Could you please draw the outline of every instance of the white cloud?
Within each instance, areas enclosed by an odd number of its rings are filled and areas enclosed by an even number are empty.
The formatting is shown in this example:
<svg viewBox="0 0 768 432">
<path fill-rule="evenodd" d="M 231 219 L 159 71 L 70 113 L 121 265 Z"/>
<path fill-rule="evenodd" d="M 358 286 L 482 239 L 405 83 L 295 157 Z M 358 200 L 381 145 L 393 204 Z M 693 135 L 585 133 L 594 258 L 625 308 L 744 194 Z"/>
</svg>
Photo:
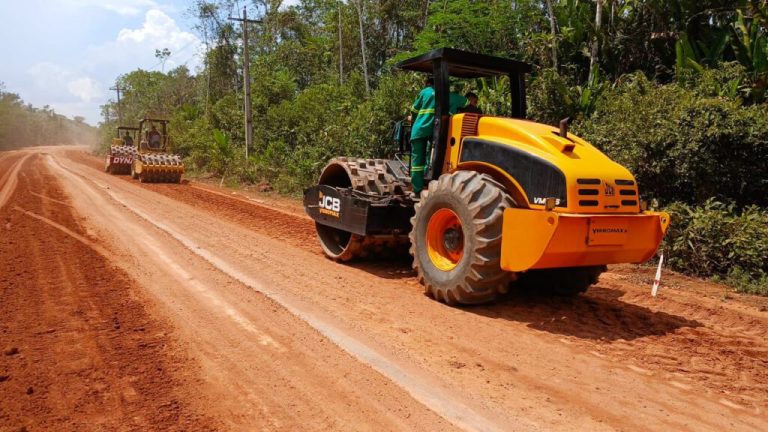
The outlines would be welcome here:
<svg viewBox="0 0 768 432">
<path fill-rule="evenodd" d="M 187 65 L 193 72 L 200 64 L 203 45 L 195 35 L 182 29 L 172 17 L 161 9 L 151 9 L 145 12 L 143 22 L 134 28 L 124 28 L 114 33 L 113 40 L 81 50 L 80 55 L 66 63 L 40 62 L 26 69 L 24 80 L 29 87 L 23 95 L 39 95 L 33 99 L 43 100 L 58 112 L 68 115 L 84 115 L 92 124 L 100 120 L 100 106 L 116 96 L 109 89 L 118 76 L 140 68 L 146 70 L 161 70 L 160 62 L 155 57 L 155 50 L 167 48 L 172 52 L 165 64 L 165 72 L 181 65 Z M 130 0 L 127 4 L 143 4 L 141 0 Z"/>
<path fill-rule="evenodd" d="M 199 39 L 191 33 L 182 31 L 173 19 L 164 12 L 158 9 L 151 9 L 146 13 L 144 22 L 142 27 L 138 29 L 121 29 L 117 37 L 117 43 L 134 43 L 141 44 L 146 42 L 156 45 L 160 44 L 168 47 L 178 49 L 195 42 L 199 44 Z"/>
<path fill-rule="evenodd" d="M 139 28 L 124 28 L 119 31 L 115 40 L 91 49 L 88 54 L 84 64 L 88 68 L 109 69 L 115 72 L 113 79 L 119 75 L 138 68 L 160 70 L 160 61 L 155 58 L 155 50 L 161 50 L 167 48 L 171 51 L 171 55 L 164 65 L 166 71 L 181 65 L 187 65 L 192 71 L 201 64 L 199 54 L 202 50 L 202 43 L 197 36 L 180 28 L 176 21 L 162 10 L 152 9 L 146 12 L 144 21 Z"/>
<path fill-rule="evenodd" d="M 121 15 L 132 16 L 138 15 L 145 10 L 152 8 L 159 8 L 158 4 L 153 0 L 67 0 L 75 7 L 96 7 L 105 9 L 117 13 Z"/>
<path fill-rule="evenodd" d="M 44 95 L 42 104 L 50 105 L 57 112 L 68 116 L 83 115 L 92 123 L 98 122 L 99 106 L 103 102 L 104 94 L 104 86 L 92 77 L 81 75 L 60 65 L 47 62 L 42 62 L 34 65 L 26 70 L 32 95 Z"/>
<path fill-rule="evenodd" d="M 103 97 L 104 93 L 101 88 L 101 85 L 95 80 L 89 77 L 82 77 L 71 81 L 66 85 L 70 93 L 80 98 L 81 101 L 88 103 L 93 99 L 98 99 Z"/>
</svg>

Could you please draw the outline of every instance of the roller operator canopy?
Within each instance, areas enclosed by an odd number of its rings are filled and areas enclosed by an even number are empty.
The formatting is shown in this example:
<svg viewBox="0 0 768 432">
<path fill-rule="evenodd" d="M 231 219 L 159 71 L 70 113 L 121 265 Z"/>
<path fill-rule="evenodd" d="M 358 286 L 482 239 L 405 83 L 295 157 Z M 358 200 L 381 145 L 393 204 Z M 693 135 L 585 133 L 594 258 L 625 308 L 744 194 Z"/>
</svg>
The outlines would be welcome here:
<svg viewBox="0 0 768 432">
<path fill-rule="evenodd" d="M 422 55 L 399 62 L 396 67 L 406 70 L 428 73 L 433 73 L 435 61 L 443 62 L 448 65 L 448 75 L 463 78 L 474 78 L 489 77 L 501 75 L 520 75 L 531 72 L 532 68 L 530 64 L 514 60 L 499 57 L 491 56 L 450 48 L 440 48 L 428 52 Z"/>
</svg>

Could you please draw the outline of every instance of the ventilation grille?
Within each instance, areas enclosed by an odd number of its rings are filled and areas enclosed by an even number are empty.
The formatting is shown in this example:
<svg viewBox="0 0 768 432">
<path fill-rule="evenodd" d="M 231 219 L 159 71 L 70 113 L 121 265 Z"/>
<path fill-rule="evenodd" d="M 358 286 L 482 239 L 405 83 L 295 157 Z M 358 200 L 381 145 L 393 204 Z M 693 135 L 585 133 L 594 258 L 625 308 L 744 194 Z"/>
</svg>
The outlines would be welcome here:
<svg viewBox="0 0 768 432">
<path fill-rule="evenodd" d="M 581 185 L 597 185 L 601 184 L 601 180 L 600 179 L 590 178 L 579 178 L 581 179 L 577 179 L 577 183 Z"/>
<path fill-rule="evenodd" d="M 579 199 L 578 204 L 582 207 L 589 207 L 597 209 L 624 211 L 636 211 L 638 204 L 638 194 L 635 182 L 634 180 L 620 179 L 604 181 L 598 178 L 579 178 L 575 181 L 579 186 L 576 193 Z"/>
<path fill-rule="evenodd" d="M 461 129 L 461 134 L 460 139 L 469 136 L 478 136 L 478 125 L 481 115 L 473 113 L 465 113 L 463 119 Z"/>
<path fill-rule="evenodd" d="M 597 189 L 578 189 L 578 194 L 582 196 L 595 196 L 599 195 L 599 190 Z"/>
</svg>

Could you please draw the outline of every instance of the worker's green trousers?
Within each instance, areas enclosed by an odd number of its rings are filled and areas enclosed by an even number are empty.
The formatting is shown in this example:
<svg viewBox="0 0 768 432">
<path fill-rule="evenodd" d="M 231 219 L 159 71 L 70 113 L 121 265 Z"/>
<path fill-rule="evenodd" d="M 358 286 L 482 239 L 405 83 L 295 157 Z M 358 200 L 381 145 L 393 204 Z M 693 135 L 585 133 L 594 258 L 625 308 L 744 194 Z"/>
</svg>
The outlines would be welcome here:
<svg viewBox="0 0 768 432">
<path fill-rule="evenodd" d="M 420 138 L 411 139 L 411 181 L 414 193 L 418 196 L 424 187 L 424 173 L 426 166 L 426 154 L 428 142 L 428 137 Z"/>
</svg>

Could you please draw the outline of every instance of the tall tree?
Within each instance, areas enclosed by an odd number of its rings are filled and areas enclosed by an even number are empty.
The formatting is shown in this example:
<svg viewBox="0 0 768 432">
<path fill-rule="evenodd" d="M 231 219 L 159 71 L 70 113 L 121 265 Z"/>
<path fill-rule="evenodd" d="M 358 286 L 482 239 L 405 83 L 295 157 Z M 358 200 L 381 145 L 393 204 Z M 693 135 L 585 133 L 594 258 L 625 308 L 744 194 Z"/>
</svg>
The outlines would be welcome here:
<svg viewBox="0 0 768 432">
<path fill-rule="evenodd" d="M 599 66 L 599 55 L 601 32 L 601 28 L 603 9 L 603 0 L 595 0 L 596 8 L 594 30 L 594 35 L 591 49 L 589 77 L 589 82 L 592 82 L 596 70 Z"/>
<path fill-rule="evenodd" d="M 342 2 L 338 1 L 338 31 L 339 43 L 338 47 L 339 51 L 339 79 L 341 85 L 344 81 L 343 58 L 343 47 L 342 24 L 342 10 L 341 3 Z"/>
<path fill-rule="evenodd" d="M 363 19 L 365 8 L 364 0 L 350 0 L 357 12 L 358 18 L 360 39 L 360 43 L 362 58 L 362 66 L 365 84 L 366 94 L 370 94 L 370 84 L 368 74 L 366 47 Z"/>
<path fill-rule="evenodd" d="M 554 13 L 554 9 L 552 4 L 552 0 L 545 0 L 550 25 L 551 39 L 552 61 L 553 67 L 556 71 L 558 68 L 558 57 L 557 28 L 557 24 L 556 17 Z M 514 5 L 516 8 L 516 1 Z"/>
</svg>

